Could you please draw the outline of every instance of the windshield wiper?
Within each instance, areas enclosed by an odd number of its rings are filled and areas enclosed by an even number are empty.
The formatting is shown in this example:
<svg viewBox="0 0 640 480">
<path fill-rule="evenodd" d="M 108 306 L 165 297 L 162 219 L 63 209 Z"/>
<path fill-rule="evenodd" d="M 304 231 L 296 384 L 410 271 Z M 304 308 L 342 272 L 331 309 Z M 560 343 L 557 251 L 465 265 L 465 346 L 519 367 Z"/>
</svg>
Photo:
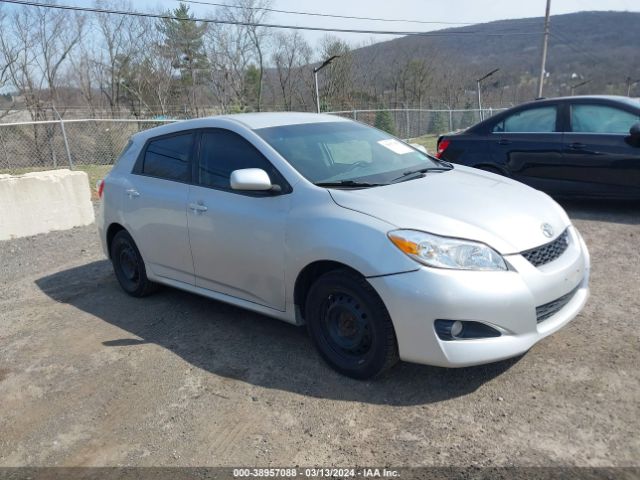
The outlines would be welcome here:
<svg viewBox="0 0 640 480">
<path fill-rule="evenodd" d="M 364 188 L 382 186 L 389 184 L 383 183 L 376 183 L 362 182 L 351 180 L 340 180 L 342 181 L 326 182 L 321 182 L 315 183 L 316 186 L 323 187 L 354 187 L 358 188 L 360 187 Z"/>
<path fill-rule="evenodd" d="M 415 175 L 415 179 L 422 175 L 429 172 L 440 172 L 452 170 L 453 166 L 448 167 L 428 167 L 406 171 L 400 176 L 392 180 L 390 183 L 396 183 L 402 181 L 411 180 Z M 407 178 L 411 176 L 412 178 Z"/>
</svg>

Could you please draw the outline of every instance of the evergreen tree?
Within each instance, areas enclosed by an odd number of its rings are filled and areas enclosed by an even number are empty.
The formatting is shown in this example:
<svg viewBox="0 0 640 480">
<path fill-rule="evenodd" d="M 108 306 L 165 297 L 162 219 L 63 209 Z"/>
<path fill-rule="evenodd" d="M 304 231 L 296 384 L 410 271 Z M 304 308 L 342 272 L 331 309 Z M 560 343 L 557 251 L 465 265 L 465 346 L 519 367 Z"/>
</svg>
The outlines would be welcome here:
<svg viewBox="0 0 640 480">
<path fill-rule="evenodd" d="M 388 133 L 392 135 L 396 135 L 396 130 L 394 120 L 392 114 L 387 110 L 377 110 L 374 125 L 375 127 Z"/>
<path fill-rule="evenodd" d="M 190 90 L 189 101 L 197 111 L 197 102 L 195 98 L 195 87 L 203 83 L 209 64 L 204 49 L 204 37 L 207 28 L 206 24 L 193 21 L 194 17 L 186 4 L 180 3 L 179 7 L 167 14 L 175 18 L 163 18 L 159 24 L 158 29 L 165 39 L 162 48 L 163 53 L 170 59 L 174 68 L 180 70 L 180 83 L 183 89 Z"/>
<path fill-rule="evenodd" d="M 430 133 L 436 134 L 440 134 L 445 133 L 449 130 L 448 119 L 444 117 L 448 114 L 444 112 L 432 112 L 432 121 L 430 127 Z"/>
<path fill-rule="evenodd" d="M 260 85 L 260 71 L 254 64 L 250 64 L 245 72 L 243 98 L 245 99 L 247 109 L 251 111 L 259 110 L 258 100 Z"/>
</svg>

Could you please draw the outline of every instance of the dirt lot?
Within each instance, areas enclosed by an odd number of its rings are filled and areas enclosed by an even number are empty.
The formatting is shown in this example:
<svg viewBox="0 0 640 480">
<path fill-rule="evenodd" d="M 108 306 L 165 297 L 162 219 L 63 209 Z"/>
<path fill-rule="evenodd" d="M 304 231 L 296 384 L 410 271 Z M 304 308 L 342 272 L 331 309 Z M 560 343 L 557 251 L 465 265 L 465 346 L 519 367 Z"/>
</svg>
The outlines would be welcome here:
<svg viewBox="0 0 640 480">
<path fill-rule="evenodd" d="M 582 314 L 566 328 L 537 345 L 523 357 L 494 365 L 456 370 L 401 364 L 382 379 L 362 383 L 339 376 L 321 362 L 302 329 L 170 288 L 146 299 L 133 299 L 122 293 L 99 247 L 95 226 L 0 243 L 0 466 L 39 465 L 280 465 L 396 465 L 553 465 L 628 466 L 640 464 L 640 205 L 572 203 L 565 205 L 589 245 L 593 263 L 591 299 Z"/>
</svg>

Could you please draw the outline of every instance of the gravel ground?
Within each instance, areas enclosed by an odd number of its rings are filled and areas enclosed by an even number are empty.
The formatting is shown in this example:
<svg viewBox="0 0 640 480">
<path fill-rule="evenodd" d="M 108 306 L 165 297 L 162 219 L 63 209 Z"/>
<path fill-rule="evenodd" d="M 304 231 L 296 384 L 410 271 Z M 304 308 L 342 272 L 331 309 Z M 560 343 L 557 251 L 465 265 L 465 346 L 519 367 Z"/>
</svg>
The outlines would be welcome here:
<svg viewBox="0 0 640 480">
<path fill-rule="evenodd" d="M 339 376 L 322 363 L 302 329 L 200 297 L 167 288 L 146 299 L 131 299 L 121 291 L 101 251 L 94 226 L 0 243 L 0 466 L 45 465 L 76 466 L 129 465 L 148 466 L 327 465 L 462 466 L 509 465 L 636 466 L 640 464 L 640 357 L 638 319 L 640 315 L 640 205 L 570 203 L 565 205 L 590 248 L 593 263 L 591 299 L 582 314 L 560 332 L 542 341 L 523 357 L 487 366 L 454 370 L 402 364 L 377 381 L 359 382 Z"/>
</svg>

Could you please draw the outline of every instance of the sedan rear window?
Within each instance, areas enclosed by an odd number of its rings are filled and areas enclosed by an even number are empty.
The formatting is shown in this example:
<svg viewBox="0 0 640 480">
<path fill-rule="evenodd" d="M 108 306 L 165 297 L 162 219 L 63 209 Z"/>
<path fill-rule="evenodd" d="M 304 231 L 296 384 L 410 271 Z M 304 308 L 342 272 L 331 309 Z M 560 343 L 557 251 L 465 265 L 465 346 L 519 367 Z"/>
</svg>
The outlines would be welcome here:
<svg viewBox="0 0 640 480">
<path fill-rule="evenodd" d="M 533 108 L 518 112 L 505 118 L 496 124 L 493 129 L 493 133 L 550 133 L 556 131 L 556 120 L 557 110 L 556 106 L 547 106 L 543 107 Z"/>
</svg>

